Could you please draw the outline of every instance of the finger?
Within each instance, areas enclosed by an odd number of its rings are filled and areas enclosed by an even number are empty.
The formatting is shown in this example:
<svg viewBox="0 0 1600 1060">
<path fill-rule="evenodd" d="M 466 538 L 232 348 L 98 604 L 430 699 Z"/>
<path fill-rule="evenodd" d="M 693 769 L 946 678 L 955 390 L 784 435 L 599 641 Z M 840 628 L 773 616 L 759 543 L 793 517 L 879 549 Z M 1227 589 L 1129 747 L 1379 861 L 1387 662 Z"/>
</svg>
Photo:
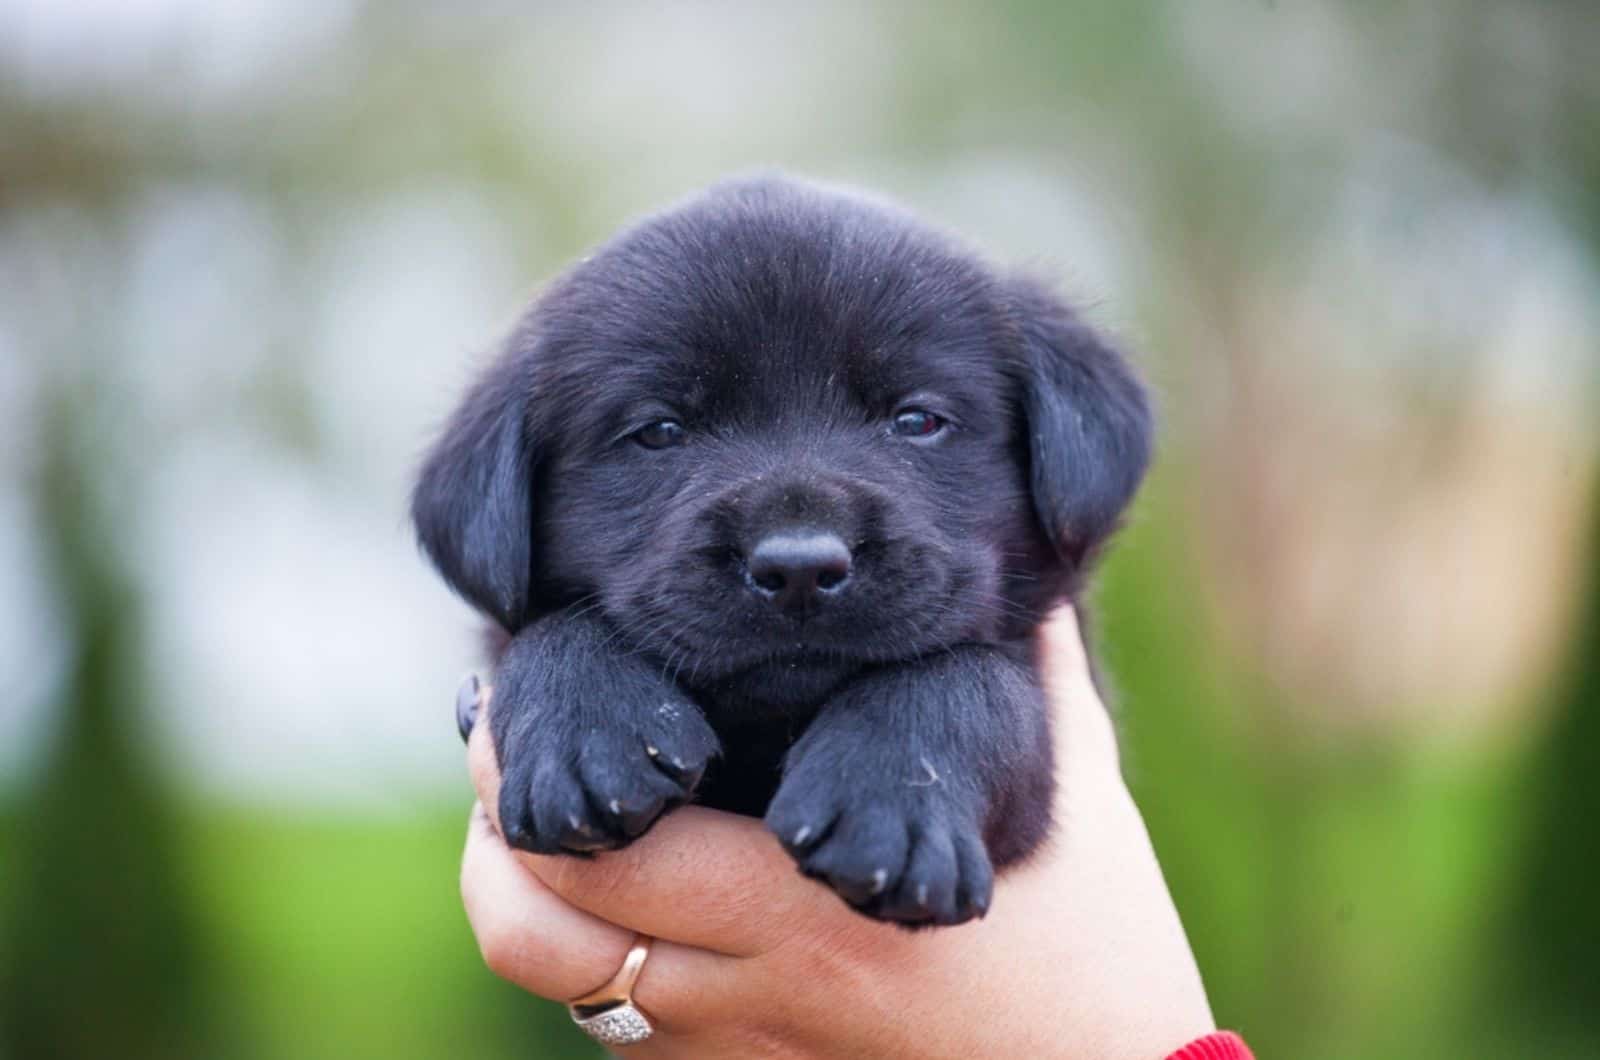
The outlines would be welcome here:
<svg viewBox="0 0 1600 1060">
<path fill-rule="evenodd" d="M 481 806 L 475 806 L 469 825 L 461 872 L 461 891 L 466 912 L 487 964 L 499 975 L 536 994 L 557 1000 L 574 997 L 606 979 L 605 969 L 618 967 L 631 942 L 633 932 L 607 923 L 562 901 L 521 865 L 495 833 Z"/>
<path fill-rule="evenodd" d="M 1098 691 L 1074 610 L 1070 605 L 1059 608 L 1041 628 L 1042 677 L 1053 715 L 1058 778 L 1065 784 L 1121 784 L 1120 759 L 1114 722 Z"/>
<path fill-rule="evenodd" d="M 787 937 L 795 918 L 821 908 L 831 912 L 836 902 L 819 885 L 800 876 L 797 867 L 758 820 L 696 807 L 683 807 L 665 816 L 645 835 L 622 850 L 603 852 L 591 858 L 515 854 L 545 885 L 564 900 L 611 923 L 660 938 L 732 956 L 748 956 L 767 951 Z M 477 724 L 468 743 L 469 767 L 478 799 L 493 821 L 498 805 L 500 778 L 488 725 Z"/>
<path fill-rule="evenodd" d="M 473 808 L 461 872 L 462 896 L 468 919 L 487 965 L 496 974 L 527 991 L 560 1002 L 584 995 L 608 981 L 621 966 L 634 938 L 634 932 L 606 922 L 563 901 L 532 875 L 497 835 L 481 805 Z M 718 1017 L 733 993 L 728 959 L 665 941 L 655 942 L 634 989 L 634 999 L 664 1030 L 700 1028 Z"/>
<path fill-rule="evenodd" d="M 467 741 L 469 774 L 479 802 L 486 810 L 496 832 L 501 831 L 498 816 L 500 773 L 490 728 L 487 722 L 492 690 L 485 688 L 478 714 L 478 722 L 469 734 Z"/>
<path fill-rule="evenodd" d="M 852 916 L 823 886 L 802 876 L 796 865 L 759 820 L 690 805 L 667 814 L 647 834 L 626 847 L 587 859 L 523 855 L 523 860 L 548 888 L 569 902 L 608 921 L 655 936 L 729 956 L 751 957 L 774 949 L 795 933 L 796 925 L 820 917 Z"/>
</svg>

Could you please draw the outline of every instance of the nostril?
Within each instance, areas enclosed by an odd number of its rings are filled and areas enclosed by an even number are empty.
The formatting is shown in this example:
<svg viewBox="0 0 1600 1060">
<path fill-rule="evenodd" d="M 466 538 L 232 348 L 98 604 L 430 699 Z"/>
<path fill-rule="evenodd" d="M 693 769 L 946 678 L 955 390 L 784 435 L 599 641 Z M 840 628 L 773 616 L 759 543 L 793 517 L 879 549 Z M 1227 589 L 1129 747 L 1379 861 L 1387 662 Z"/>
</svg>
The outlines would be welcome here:
<svg viewBox="0 0 1600 1060">
<path fill-rule="evenodd" d="M 780 592 L 785 586 L 786 580 L 781 572 L 768 568 L 758 569 L 753 566 L 750 570 L 751 581 L 759 588 L 770 593 Z"/>
<path fill-rule="evenodd" d="M 831 591 L 841 586 L 849 577 L 849 565 L 839 565 L 819 569 L 815 581 L 817 588 L 823 591 Z"/>
</svg>

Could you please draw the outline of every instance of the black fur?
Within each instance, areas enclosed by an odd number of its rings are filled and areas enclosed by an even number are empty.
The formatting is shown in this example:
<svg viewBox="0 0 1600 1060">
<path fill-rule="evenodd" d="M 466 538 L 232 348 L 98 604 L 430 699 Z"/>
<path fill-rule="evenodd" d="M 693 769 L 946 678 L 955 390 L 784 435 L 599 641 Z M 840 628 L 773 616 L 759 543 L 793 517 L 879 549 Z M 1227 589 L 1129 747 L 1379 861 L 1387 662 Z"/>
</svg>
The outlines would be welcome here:
<svg viewBox="0 0 1600 1060">
<path fill-rule="evenodd" d="M 1087 565 L 1133 495 L 1149 457 L 1150 418 L 1144 392 L 1120 356 L 1036 281 L 1002 275 L 897 210 L 812 186 L 773 178 L 729 182 L 619 235 L 554 283 L 529 311 L 426 461 L 412 503 L 420 541 L 449 584 L 504 628 L 491 718 L 504 776 L 500 810 L 508 841 L 529 851 L 585 853 L 624 844 L 686 798 L 764 817 L 802 867 L 868 914 L 909 924 L 960 922 L 987 909 L 994 870 L 1033 850 L 1048 829 L 1053 777 L 1048 718 L 1034 668 L 1034 631 L 1051 607 L 1079 592 Z M 851 553 L 847 580 L 780 608 L 745 567 L 758 541 L 794 532 L 823 535 Z M 907 406 L 935 413 L 948 427 L 925 438 L 890 429 Z M 683 424 L 682 444 L 648 449 L 635 432 L 662 419 Z"/>
</svg>

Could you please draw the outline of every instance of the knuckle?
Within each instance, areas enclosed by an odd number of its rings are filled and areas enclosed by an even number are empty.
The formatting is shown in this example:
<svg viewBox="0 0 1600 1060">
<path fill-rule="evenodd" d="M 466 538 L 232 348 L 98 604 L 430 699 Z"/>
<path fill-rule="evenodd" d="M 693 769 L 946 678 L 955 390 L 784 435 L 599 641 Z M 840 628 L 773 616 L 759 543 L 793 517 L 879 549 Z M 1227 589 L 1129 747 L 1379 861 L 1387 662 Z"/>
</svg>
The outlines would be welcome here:
<svg viewBox="0 0 1600 1060">
<path fill-rule="evenodd" d="M 475 929 L 481 957 L 488 969 L 497 976 L 508 981 L 516 982 L 522 969 L 525 950 L 522 939 L 514 932 L 495 922 L 491 922 Z"/>
<path fill-rule="evenodd" d="M 771 916 L 773 909 L 773 896 L 770 881 L 760 872 L 735 868 L 726 873 L 719 882 L 717 900 L 696 911 L 715 931 L 747 933 L 749 925 L 768 923 L 772 934 L 782 935 L 797 918 L 788 916 Z"/>
<path fill-rule="evenodd" d="M 841 907 L 809 936 L 792 940 L 802 948 L 801 960 L 819 980 L 841 984 L 851 991 L 869 993 L 883 966 L 891 959 L 898 940 L 887 937 L 858 913 Z"/>
<path fill-rule="evenodd" d="M 559 857 L 547 863 L 553 866 L 545 880 L 550 889 L 563 896 L 582 896 L 584 903 L 605 907 L 625 896 L 639 876 L 638 858 L 630 848 L 620 851 L 603 853 L 593 858 Z"/>
</svg>

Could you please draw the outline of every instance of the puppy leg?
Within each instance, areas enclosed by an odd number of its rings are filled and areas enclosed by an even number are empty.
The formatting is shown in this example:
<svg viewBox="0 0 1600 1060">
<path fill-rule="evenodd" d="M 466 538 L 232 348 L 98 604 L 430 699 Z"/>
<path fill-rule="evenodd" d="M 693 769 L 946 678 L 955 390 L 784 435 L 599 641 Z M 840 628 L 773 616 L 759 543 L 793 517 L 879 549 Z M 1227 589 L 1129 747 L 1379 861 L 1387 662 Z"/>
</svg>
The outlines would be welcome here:
<svg viewBox="0 0 1600 1060">
<path fill-rule="evenodd" d="M 499 661 L 490 719 L 502 773 L 499 812 L 506 839 L 512 846 L 540 853 L 583 853 L 622 846 L 647 830 L 664 811 L 689 799 L 709 760 L 719 752 L 718 740 L 697 706 L 646 660 L 611 648 L 611 630 L 602 622 L 565 611 L 546 616 L 512 637 Z"/>
<path fill-rule="evenodd" d="M 781 784 L 765 819 L 806 874 L 825 880 L 849 903 L 870 916 L 911 925 L 959 923 L 986 912 L 992 892 L 993 866 L 1016 860 L 1031 851 L 1047 831 L 1053 786 L 1052 757 L 1044 698 L 1032 672 L 994 649 L 968 645 L 941 655 L 872 672 L 838 691 L 787 755 Z"/>
</svg>

